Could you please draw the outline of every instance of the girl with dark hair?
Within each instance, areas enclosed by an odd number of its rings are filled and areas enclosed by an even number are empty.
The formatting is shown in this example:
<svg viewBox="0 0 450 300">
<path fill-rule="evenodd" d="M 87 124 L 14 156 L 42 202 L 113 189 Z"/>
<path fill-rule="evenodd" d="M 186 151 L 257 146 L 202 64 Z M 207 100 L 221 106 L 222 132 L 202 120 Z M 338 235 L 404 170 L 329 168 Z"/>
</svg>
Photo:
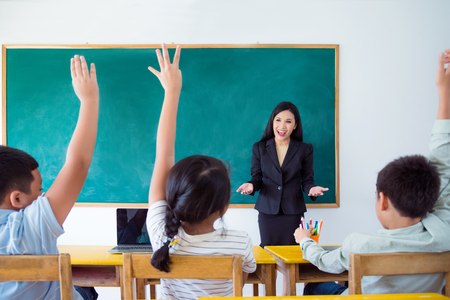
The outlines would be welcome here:
<svg viewBox="0 0 450 300">
<path fill-rule="evenodd" d="M 313 146 L 303 142 L 303 130 L 300 115 L 296 106 L 290 102 L 281 102 L 275 108 L 271 114 L 261 140 L 253 145 L 253 151 L 251 167 L 251 180 L 241 185 L 236 192 L 247 195 L 254 195 L 255 191 L 260 191 L 254 208 L 259 211 L 258 220 L 262 247 L 269 245 L 296 245 L 295 239 L 292 233 L 298 228 L 306 209 L 302 189 L 313 201 L 329 189 L 314 185 L 313 156 Z M 286 283 L 282 294 L 286 294 Z"/>
<path fill-rule="evenodd" d="M 228 255 L 237 254 L 242 255 L 244 283 L 248 273 L 256 271 L 256 264 L 253 254 L 253 249 L 250 237 L 244 232 L 214 228 L 214 222 L 222 217 L 227 210 L 230 202 L 231 189 L 230 180 L 227 167 L 223 162 L 212 157 L 199 155 L 187 157 L 174 164 L 175 152 L 176 120 L 179 99 L 182 83 L 181 72 L 178 68 L 181 50 L 178 46 L 171 64 L 166 44 L 163 44 L 163 55 L 157 49 L 157 56 L 161 71 L 157 71 L 149 66 L 150 71 L 157 76 L 165 90 L 165 96 L 158 127 L 157 136 L 155 164 L 150 185 L 149 198 L 149 210 L 147 220 L 148 231 L 154 251 L 151 262 L 154 267 L 162 271 L 170 272 L 170 254 L 174 253 L 182 255 Z M 232 296 L 232 283 L 228 280 L 197 280 L 161 279 L 160 299 L 195 299 L 212 295 L 220 297 Z"/>
</svg>

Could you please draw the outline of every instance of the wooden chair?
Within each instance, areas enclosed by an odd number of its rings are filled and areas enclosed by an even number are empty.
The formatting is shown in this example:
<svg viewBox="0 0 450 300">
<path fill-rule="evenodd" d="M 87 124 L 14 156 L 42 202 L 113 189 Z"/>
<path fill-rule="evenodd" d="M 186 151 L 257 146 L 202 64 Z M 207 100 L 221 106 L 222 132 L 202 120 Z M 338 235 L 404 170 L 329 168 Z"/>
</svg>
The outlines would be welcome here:
<svg viewBox="0 0 450 300">
<path fill-rule="evenodd" d="M 73 288 L 70 255 L 66 253 L 56 255 L 0 255 L 0 282 L 11 281 L 60 281 L 61 300 L 73 300 Z"/>
<path fill-rule="evenodd" d="M 436 253 L 423 253 L 418 252 L 414 253 L 387 253 L 365 254 L 350 254 L 349 275 L 349 295 L 362 293 L 361 282 L 362 276 L 400 275 L 426 274 L 431 273 L 445 273 L 446 286 L 444 294 L 450 297 L 450 252 Z"/>
<path fill-rule="evenodd" d="M 225 279 L 233 279 L 233 296 L 242 296 L 243 277 L 242 276 L 242 258 L 240 255 L 220 256 L 195 256 L 171 255 L 171 272 L 167 273 L 156 269 L 150 264 L 151 254 L 131 253 L 124 253 L 123 258 L 123 272 L 125 295 L 125 299 L 135 299 L 133 284 L 133 279 Z"/>
</svg>

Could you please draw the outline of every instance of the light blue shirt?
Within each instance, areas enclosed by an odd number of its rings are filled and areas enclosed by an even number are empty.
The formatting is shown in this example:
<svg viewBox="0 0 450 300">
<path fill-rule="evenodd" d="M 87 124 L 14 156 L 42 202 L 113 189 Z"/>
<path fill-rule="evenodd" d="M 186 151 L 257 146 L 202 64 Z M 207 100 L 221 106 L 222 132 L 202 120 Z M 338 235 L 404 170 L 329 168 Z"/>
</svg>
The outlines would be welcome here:
<svg viewBox="0 0 450 300">
<path fill-rule="evenodd" d="M 57 239 L 64 231 L 55 218 L 53 211 L 47 198 L 43 194 L 26 208 L 19 211 L 0 209 L 0 255 L 41 254 L 59 254 L 56 243 Z M 60 299 L 60 287 L 59 280 L 55 282 L 0 282 L 0 300 L 7 299 L 24 299 L 55 300 Z M 75 290 L 74 295 L 74 299 L 82 300 L 81 296 Z"/>
<path fill-rule="evenodd" d="M 436 164 L 441 178 L 440 195 L 431 212 L 426 215 L 419 223 L 409 227 L 391 230 L 382 229 L 373 234 L 355 233 L 348 236 L 344 241 L 341 248 L 331 251 L 326 251 L 310 238 L 303 238 L 300 244 L 303 250 L 303 257 L 325 272 L 334 273 L 340 273 L 349 269 L 349 253 L 378 253 L 401 252 L 441 252 L 450 251 L 450 125 L 450 120 L 437 120 L 434 125 L 430 145 L 430 161 Z M 445 279 L 444 274 L 422 274 L 424 275 L 368 276 L 362 278 L 362 294 L 408 293 L 429 292 L 440 293 L 444 284 Z M 348 294 L 348 290 L 343 293 Z"/>
</svg>

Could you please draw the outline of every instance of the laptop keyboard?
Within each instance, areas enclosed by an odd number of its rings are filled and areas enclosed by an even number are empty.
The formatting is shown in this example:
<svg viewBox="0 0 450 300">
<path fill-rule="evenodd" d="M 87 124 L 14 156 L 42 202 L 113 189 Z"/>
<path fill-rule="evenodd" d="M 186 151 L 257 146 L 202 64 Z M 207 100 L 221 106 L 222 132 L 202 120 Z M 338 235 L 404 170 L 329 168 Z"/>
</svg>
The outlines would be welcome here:
<svg viewBox="0 0 450 300">
<path fill-rule="evenodd" d="M 151 252 L 152 248 L 150 245 L 135 245 L 133 246 L 117 246 L 116 249 L 119 250 L 134 250 L 132 249 L 140 250 L 144 250 L 149 249 Z"/>
</svg>

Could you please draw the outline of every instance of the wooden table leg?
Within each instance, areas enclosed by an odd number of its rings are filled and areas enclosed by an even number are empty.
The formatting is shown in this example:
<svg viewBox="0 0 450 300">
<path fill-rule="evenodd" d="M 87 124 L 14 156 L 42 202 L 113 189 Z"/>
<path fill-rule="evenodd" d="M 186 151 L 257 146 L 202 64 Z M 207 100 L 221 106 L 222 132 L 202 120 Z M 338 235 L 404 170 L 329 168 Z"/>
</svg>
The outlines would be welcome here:
<svg viewBox="0 0 450 300">
<path fill-rule="evenodd" d="M 288 281 L 289 286 L 288 295 L 292 296 L 296 296 L 296 266 L 298 265 L 290 264 L 288 265 L 287 266 L 289 271 L 288 272 L 287 283 Z"/>
<path fill-rule="evenodd" d="M 146 299 L 145 283 L 145 279 L 141 278 L 136 278 L 136 298 L 139 299 Z"/>
<path fill-rule="evenodd" d="M 276 296 L 276 273 L 275 275 L 276 269 L 276 265 L 274 264 L 268 264 L 263 266 L 263 273 L 265 285 L 265 296 Z"/>
<path fill-rule="evenodd" d="M 276 270 L 280 272 L 285 276 L 286 276 L 285 287 L 284 287 L 288 292 L 288 296 L 296 296 L 296 265 L 298 264 L 288 264 L 276 257 L 277 261 Z"/>
<path fill-rule="evenodd" d="M 116 266 L 116 276 L 118 276 L 119 280 L 120 290 L 121 296 L 121 300 L 125 300 L 124 282 L 124 279 L 122 275 L 123 273 L 123 266 L 119 265 L 121 266 Z"/>
</svg>

